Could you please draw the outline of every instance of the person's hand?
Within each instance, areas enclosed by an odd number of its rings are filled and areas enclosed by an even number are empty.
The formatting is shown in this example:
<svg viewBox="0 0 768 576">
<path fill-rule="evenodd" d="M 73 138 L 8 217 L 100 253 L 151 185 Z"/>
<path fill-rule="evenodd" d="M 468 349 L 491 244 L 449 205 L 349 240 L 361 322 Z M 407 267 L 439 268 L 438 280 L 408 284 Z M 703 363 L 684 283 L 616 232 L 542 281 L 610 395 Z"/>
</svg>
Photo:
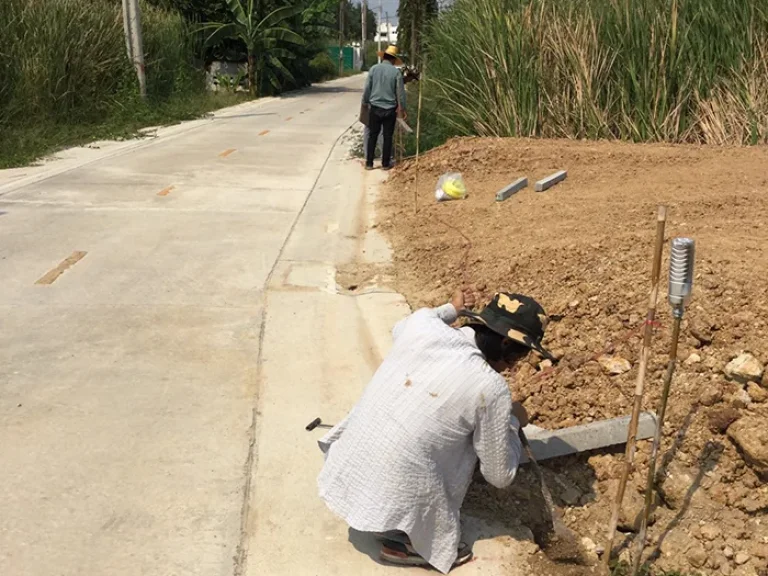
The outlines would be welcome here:
<svg viewBox="0 0 768 576">
<path fill-rule="evenodd" d="M 529 423 L 527 412 L 521 403 L 517 402 L 513 402 L 512 407 L 512 414 L 517 418 L 520 423 L 520 427 L 526 427 Z"/>
<path fill-rule="evenodd" d="M 456 290 L 452 298 L 451 303 L 458 312 L 469 309 L 475 306 L 476 301 L 474 293 L 469 287 L 464 287 Z"/>
</svg>

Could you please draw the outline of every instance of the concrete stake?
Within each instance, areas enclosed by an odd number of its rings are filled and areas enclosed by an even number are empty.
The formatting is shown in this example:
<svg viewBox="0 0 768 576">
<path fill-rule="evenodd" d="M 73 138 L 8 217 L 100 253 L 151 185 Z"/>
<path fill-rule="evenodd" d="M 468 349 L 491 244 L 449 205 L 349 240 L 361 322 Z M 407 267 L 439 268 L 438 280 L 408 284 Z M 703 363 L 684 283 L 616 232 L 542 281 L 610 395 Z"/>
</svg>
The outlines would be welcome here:
<svg viewBox="0 0 768 576">
<path fill-rule="evenodd" d="M 540 192 L 545 191 L 553 186 L 558 183 L 566 179 L 567 175 L 567 171 L 563 170 L 549 176 L 535 183 L 535 191 Z"/>
<path fill-rule="evenodd" d="M 505 200 L 520 190 L 528 186 L 528 181 L 527 177 L 521 177 L 499 191 L 497 192 L 496 197 L 496 201 L 500 202 Z"/>
</svg>

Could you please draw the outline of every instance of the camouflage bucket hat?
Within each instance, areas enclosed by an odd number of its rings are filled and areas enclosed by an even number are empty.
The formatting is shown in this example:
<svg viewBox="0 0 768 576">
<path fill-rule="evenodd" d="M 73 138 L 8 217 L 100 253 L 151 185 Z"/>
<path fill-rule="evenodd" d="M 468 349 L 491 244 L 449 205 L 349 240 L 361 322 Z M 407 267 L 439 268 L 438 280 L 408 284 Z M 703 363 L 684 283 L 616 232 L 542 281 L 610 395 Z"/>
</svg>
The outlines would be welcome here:
<svg viewBox="0 0 768 576">
<path fill-rule="evenodd" d="M 532 298 L 519 294 L 497 293 L 492 300 L 479 314 L 468 311 L 462 311 L 462 316 L 478 321 L 497 333 L 523 345 L 535 351 L 545 358 L 554 361 L 554 356 L 541 345 L 549 319 L 541 305 Z"/>
</svg>

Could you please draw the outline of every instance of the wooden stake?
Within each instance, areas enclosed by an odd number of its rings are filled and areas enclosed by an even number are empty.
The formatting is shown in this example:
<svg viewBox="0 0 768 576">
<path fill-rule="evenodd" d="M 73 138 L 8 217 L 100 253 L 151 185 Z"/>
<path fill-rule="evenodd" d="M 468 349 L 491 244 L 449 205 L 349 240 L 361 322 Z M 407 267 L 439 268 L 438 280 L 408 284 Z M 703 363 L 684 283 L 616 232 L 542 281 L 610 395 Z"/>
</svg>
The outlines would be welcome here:
<svg viewBox="0 0 768 576">
<path fill-rule="evenodd" d="M 671 382 L 676 367 L 678 344 L 682 315 L 676 315 L 673 326 L 672 338 L 667 369 L 665 376 L 658 414 L 656 428 L 649 465 L 646 482 L 644 509 L 640 529 L 637 536 L 637 547 L 631 572 L 632 576 L 636 576 L 640 566 L 642 554 L 644 549 L 648 522 L 652 505 L 653 488 L 656 470 L 656 463 L 658 455 Z"/>
<path fill-rule="evenodd" d="M 420 143 L 421 123 L 422 101 L 422 83 L 425 77 L 426 58 L 418 80 L 419 87 L 417 117 L 416 136 L 416 155 L 415 159 L 416 167 L 416 171 L 415 186 L 413 195 L 414 205 L 414 216 L 418 211 L 418 193 L 420 181 L 420 165 L 419 161 L 420 155 Z"/>
<path fill-rule="evenodd" d="M 629 476 L 633 468 L 639 415 L 641 411 L 646 370 L 651 351 L 651 347 L 659 290 L 659 284 L 666 218 L 666 206 L 658 206 L 656 233 L 651 279 L 651 285 L 643 340 L 638 369 L 633 409 L 629 426 L 625 454 L 624 466 L 613 507 L 608 533 L 608 542 L 604 556 L 604 566 L 607 574 L 612 551 L 616 529 Z"/>
</svg>

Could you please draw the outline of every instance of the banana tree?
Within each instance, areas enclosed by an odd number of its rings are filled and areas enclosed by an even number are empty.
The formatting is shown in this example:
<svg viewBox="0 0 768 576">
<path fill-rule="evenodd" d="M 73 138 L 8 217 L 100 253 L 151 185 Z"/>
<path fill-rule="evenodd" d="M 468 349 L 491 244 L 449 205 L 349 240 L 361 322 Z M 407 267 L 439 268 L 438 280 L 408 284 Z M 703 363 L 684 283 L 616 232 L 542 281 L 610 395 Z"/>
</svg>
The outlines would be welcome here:
<svg viewBox="0 0 768 576">
<path fill-rule="evenodd" d="M 250 94 L 254 96 L 260 91 L 264 75 L 278 89 L 279 81 L 274 71 L 277 70 L 285 77 L 293 81 L 293 77 L 283 61 L 296 57 L 287 45 L 304 45 L 304 39 L 290 28 L 289 20 L 303 11 L 302 5 L 281 7 L 262 16 L 261 2 L 255 6 L 255 0 L 226 0 L 231 22 L 212 22 L 204 24 L 200 29 L 208 34 L 205 40 L 206 46 L 213 46 L 226 39 L 237 39 L 245 45 L 247 52 L 247 69 Z"/>
</svg>

